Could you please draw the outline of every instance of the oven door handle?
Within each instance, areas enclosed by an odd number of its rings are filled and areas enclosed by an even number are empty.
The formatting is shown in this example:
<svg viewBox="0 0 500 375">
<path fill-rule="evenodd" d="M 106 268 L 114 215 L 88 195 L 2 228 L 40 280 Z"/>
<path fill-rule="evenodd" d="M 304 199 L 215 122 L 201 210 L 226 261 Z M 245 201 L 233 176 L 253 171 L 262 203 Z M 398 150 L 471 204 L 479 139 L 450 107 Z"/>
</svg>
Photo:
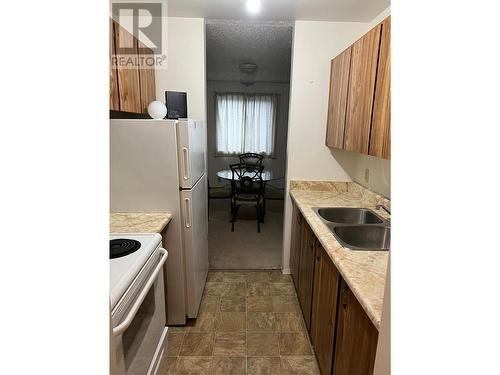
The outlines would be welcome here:
<svg viewBox="0 0 500 375">
<path fill-rule="evenodd" d="M 118 336 L 124 332 L 130 325 L 151 287 L 154 283 L 158 275 L 167 259 L 168 255 L 168 251 L 160 247 L 159 252 L 163 255 L 151 276 L 148 280 L 126 317 L 119 325 L 113 328 L 113 336 Z"/>
</svg>

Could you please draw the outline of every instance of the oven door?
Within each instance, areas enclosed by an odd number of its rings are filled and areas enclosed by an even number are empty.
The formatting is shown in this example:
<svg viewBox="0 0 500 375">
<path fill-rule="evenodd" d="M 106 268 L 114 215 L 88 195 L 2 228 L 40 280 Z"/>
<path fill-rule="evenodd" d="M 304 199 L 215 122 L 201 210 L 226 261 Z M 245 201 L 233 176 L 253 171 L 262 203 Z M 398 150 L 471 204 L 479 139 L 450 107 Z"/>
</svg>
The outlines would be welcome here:
<svg viewBox="0 0 500 375">
<path fill-rule="evenodd" d="M 155 269 L 138 294 L 132 305 L 118 325 L 113 328 L 113 333 L 115 344 L 118 375 L 136 375 L 155 374 L 166 350 L 166 321 L 164 295 L 163 274 L 162 269 L 167 255 L 165 250 L 159 249 L 164 251 L 163 257 L 155 262 Z"/>
</svg>

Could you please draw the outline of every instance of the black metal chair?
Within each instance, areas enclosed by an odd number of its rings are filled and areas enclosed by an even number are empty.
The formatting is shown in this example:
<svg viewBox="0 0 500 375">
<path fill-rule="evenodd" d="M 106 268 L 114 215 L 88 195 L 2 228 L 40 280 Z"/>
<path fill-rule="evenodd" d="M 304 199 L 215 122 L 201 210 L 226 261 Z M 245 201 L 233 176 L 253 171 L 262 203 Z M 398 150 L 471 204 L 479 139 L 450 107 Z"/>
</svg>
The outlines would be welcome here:
<svg viewBox="0 0 500 375">
<path fill-rule="evenodd" d="M 260 232 L 260 224 L 263 218 L 264 188 L 264 183 L 262 177 L 263 166 L 253 166 L 250 170 L 246 164 L 232 164 L 230 167 L 232 172 L 231 189 L 231 212 L 232 216 L 231 221 L 232 225 L 230 230 L 234 233 L 234 224 L 237 218 L 238 211 L 241 205 L 248 205 L 255 204 L 257 216 L 257 226 L 259 234 Z"/>
<path fill-rule="evenodd" d="M 240 164 L 247 164 L 249 170 L 253 166 L 262 166 L 263 156 L 262 154 L 252 153 L 245 153 L 239 155 L 239 160 Z"/>
<path fill-rule="evenodd" d="M 210 200 L 213 199 L 230 199 L 231 197 L 231 192 L 230 187 L 227 183 L 223 186 L 218 186 L 214 187 L 210 185 L 210 182 L 208 178 L 207 180 L 208 187 L 207 192 L 208 211 L 210 214 Z"/>
</svg>

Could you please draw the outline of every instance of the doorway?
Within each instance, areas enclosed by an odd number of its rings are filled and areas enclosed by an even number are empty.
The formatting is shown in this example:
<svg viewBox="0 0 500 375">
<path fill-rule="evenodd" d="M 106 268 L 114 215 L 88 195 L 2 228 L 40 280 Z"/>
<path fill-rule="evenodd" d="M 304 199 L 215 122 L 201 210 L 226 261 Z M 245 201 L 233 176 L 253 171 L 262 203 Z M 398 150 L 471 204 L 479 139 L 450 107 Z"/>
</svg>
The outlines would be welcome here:
<svg viewBox="0 0 500 375">
<path fill-rule="evenodd" d="M 282 264 L 283 221 L 290 80 L 293 22 L 259 22 L 228 20 L 206 20 L 207 130 L 207 164 L 209 187 L 209 260 L 211 269 L 225 270 L 280 269 Z M 272 176 L 265 184 L 265 216 L 258 233 L 256 211 L 254 205 L 242 206 L 238 209 L 233 232 L 231 228 L 231 173 L 221 178 L 221 171 L 230 170 L 230 165 L 239 162 L 238 153 L 255 152 L 264 155 L 262 165 Z"/>
</svg>

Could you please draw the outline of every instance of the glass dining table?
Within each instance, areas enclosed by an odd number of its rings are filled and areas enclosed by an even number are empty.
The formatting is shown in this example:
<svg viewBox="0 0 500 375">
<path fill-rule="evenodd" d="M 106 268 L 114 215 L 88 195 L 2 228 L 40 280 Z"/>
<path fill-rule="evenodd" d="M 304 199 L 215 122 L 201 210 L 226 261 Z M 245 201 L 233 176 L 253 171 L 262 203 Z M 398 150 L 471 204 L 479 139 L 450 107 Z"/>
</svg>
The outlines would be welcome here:
<svg viewBox="0 0 500 375">
<path fill-rule="evenodd" d="M 262 179 L 265 183 L 266 182 L 283 178 L 283 176 L 275 173 L 274 171 L 266 169 L 262 171 Z M 217 172 L 217 176 L 223 179 L 230 180 L 232 180 L 233 176 L 231 169 L 226 169 L 228 170 L 222 170 Z M 256 173 L 252 171 L 249 172 L 245 172 L 244 171 L 243 176 L 247 175 L 252 176 Z M 236 174 L 234 179 L 239 180 L 239 178 Z"/>
</svg>

